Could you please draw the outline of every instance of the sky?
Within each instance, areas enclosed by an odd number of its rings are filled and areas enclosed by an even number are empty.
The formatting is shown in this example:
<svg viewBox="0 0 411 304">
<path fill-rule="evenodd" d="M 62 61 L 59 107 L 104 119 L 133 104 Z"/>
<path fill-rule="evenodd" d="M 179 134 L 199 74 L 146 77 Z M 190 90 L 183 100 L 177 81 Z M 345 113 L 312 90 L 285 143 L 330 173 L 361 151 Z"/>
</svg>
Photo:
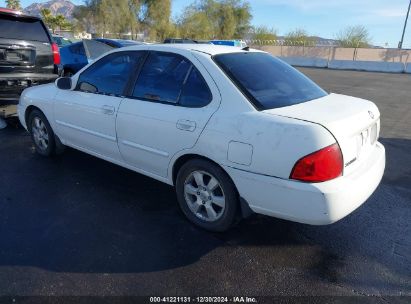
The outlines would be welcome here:
<svg viewBox="0 0 411 304">
<path fill-rule="evenodd" d="M 368 28 L 373 44 L 384 46 L 386 42 L 390 47 L 396 47 L 400 39 L 407 9 L 410 0 L 289 0 L 248 0 L 252 8 L 253 17 L 252 22 L 253 25 L 263 25 L 277 29 L 279 35 L 285 35 L 290 31 L 297 28 L 303 28 L 311 35 L 320 36 L 324 38 L 334 38 L 338 32 L 348 26 L 355 25 L 363 25 Z M 193 2 L 192 0 L 173 0 L 173 17 L 178 16 L 186 6 Z M 406 33 L 404 41 L 404 47 L 411 47 L 411 15 L 410 20 Z M 48 2 L 45 0 L 20 0 L 23 8 L 34 2 Z M 78 4 L 82 4 L 83 0 L 74 0 L 73 3 Z M 5 6 L 5 0 L 0 0 L 0 7 Z"/>
</svg>

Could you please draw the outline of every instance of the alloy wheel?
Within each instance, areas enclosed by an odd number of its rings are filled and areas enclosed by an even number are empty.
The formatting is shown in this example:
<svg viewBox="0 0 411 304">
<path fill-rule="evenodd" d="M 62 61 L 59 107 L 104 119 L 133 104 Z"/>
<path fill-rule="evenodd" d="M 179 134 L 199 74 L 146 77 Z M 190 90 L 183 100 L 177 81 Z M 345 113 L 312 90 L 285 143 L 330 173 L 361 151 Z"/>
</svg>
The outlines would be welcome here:
<svg viewBox="0 0 411 304">
<path fill-rule="evenodd" d="M 43 151 L 47 150 L 49 145 L 49 136 L 46 125 L 45 124 L 40 118 L 36 116 L 33 120 L 32 123 L 32 130 L 33 136 L 35 143 L 39 149 L 40 148 Z"/>
<path fill-rule="evenodd" d="M 204 171 L 193 171 L 186 179 L 184 185 L 184 195 L 186 203 L 195 216 L 207 222 L 214 222 L 221 218 L 224 212 L 226 205 L 226 200 L 223 189 L 219 181 L 212 175 Z"/>
</svg>

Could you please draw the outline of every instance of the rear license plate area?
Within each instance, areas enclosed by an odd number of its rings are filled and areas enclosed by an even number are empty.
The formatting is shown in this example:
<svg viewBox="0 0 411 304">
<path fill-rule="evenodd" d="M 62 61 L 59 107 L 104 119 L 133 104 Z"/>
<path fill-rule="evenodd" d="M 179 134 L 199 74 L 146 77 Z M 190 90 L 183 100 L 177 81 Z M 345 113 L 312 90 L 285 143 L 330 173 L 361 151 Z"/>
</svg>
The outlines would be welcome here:
<svg viewBox="0 0 411 304">
<path fill-rule="evenodd" d="M 35 60 L 35 51 L 31 49 L 20 49 L 6 48 L 4 49 L 0 49 L 0 63 L 3 65 L 33 65 Z"/>
<path fill-rule="evenodd" d="M 366 129 L 363 130 L 357 137 L 357 150 L 358 152 L 357 157 L 361 157 L 364 153 L 365 154 L 374 146 L 378 139 L 378 121 L 376 121 L 370 126 Z"/>
</svg>

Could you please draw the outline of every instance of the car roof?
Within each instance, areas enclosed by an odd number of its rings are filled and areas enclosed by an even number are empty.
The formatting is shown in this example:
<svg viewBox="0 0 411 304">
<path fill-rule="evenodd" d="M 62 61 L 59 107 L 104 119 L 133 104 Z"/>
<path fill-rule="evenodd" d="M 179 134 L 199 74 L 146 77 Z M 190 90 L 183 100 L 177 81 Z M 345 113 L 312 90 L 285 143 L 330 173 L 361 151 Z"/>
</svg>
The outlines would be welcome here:
<svg viewBox="0 0 411 304">
<path fill-rule="evenodd" d="M 212 56 L 214 55 L 228 53 L 235 53 L 248 51 L 251 52 L 260 52 L 259 50 L 249 49 L 243 49 L 239 47 L 219 45 L 207 44 L 153 44 L 151 45 L 143 45 L 131 46 L 121 49 L 123 50 L 127 49 L 128 50 L 133 50 L 152 49 L 154 48 L 158 50 L 170 51 L 175 50 L 179 50 L 196 51 L 208 54 Z"/>
</svg>

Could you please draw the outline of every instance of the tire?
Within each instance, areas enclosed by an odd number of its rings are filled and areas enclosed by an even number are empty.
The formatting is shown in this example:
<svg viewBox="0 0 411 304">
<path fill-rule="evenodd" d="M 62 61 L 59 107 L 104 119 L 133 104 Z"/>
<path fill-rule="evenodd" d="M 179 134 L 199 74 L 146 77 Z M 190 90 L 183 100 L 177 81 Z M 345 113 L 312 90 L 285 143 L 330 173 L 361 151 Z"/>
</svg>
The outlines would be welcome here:
<svg viewBox="0 0 411 304">
<path fill-rule="evenodd" d="M 178 201 L 181 209 L 186 216 L 191 222 L 200 227 L 209 231 L 218 232 L 226 231 L 235 221 L 239 204 L 239 199 L 235 186 L 230 178 L 223 169 L 212 162 L 200 159 L 195 159 L 189 161 L 182 166 L 177 175 L 176 182 L 176 192 Z"/>
<path fill-rule="evenodd" d="M 41 111 L 37 110 L 33 110 L 29 116 L 28 123 L 28 127 L 36 152 L 42 156 L 49 157 L 55 154 L 56 150 L 56 145 L 55 136 L 53 131 L 46 117 Z"/>
</svg>

